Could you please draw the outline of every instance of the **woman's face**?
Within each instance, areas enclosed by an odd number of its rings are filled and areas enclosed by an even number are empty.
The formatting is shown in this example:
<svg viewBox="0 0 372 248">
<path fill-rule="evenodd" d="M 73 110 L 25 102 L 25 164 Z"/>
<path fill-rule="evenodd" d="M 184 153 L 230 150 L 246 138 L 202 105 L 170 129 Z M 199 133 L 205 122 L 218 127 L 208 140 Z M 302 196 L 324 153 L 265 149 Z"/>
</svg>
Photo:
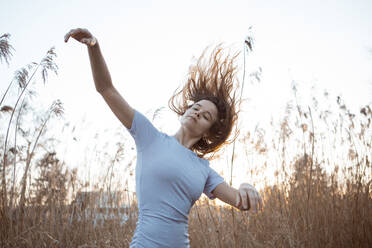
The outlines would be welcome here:
<svg viewBox="0 0 372 248">
<path fill-rule="evenodd" d="M 200 100 L 192 105 L 184 114 L 181 118 L 181 125 L 189 131 L 192 136 L 201 137 L 205 134 L 207 134 L 210 128 L 217 119 L 218 115 L 218 110 L 214 103 L 208 100 Z"/>
</svg>

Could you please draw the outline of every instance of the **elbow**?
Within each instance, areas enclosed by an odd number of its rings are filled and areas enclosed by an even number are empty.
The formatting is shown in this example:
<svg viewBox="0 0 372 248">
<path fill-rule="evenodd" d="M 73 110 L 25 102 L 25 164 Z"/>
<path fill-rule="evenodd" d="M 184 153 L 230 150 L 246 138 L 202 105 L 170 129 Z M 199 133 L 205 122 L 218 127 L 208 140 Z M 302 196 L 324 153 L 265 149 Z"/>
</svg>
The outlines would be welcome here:
<svg viewBox="0 0 372 248">
<path fill-rule="evenodd" d="M 96 91 L 101 94 L 101 95 L 109 89 L 113 88 L 113 85 L 111 84 L 107 84 L 109 85 L 101 86 L 96 86 Z"/>
<path fill-rule="evenodd" d="M 96 87 L 96 91 L 100 94 L 102 95 L 102 94 L 105 90 L 105 88 L 100 88 Z"/>
</svg>

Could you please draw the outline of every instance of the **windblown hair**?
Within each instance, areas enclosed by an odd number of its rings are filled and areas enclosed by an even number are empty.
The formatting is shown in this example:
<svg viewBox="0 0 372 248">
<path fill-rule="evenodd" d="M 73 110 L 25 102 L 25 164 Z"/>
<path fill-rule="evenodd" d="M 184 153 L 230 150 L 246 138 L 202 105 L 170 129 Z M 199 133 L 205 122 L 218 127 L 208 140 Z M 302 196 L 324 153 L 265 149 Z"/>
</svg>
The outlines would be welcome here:
<svg viewBox="0 0 372 248">
<path fill-rule="evenodd" d="M 181 116 L 195 103 L 201 100 L 208 100 L 214 103 L 218 110 L 218 118 L 211 127 L 206 137 L 201 138 L 198 142 L 194 144 L 191 148 L 198 156 L 202 158 L 207 154 L 212 153 L 207 159 L 213 159 L 215 153 L 225 144 L 233 142 L 236 138 L 228 139 L 237 120 L 239 110 L 238 107 L 240 102 L 237 98 L 237 90 L 240 86 L 236 76 L 237 70 L 235 63 L 238 54 L 232 55 L 228 53 L 224 54 L 224 50 L 221 45 L 217 45 L 208 56 L 208 47 L 202 54 L 195 64 L 190 66 L 185 85 L 181 88 L 176 89 L 173 95 L 169 100 L 168 104 L 171 110 Z"/>
</svg>

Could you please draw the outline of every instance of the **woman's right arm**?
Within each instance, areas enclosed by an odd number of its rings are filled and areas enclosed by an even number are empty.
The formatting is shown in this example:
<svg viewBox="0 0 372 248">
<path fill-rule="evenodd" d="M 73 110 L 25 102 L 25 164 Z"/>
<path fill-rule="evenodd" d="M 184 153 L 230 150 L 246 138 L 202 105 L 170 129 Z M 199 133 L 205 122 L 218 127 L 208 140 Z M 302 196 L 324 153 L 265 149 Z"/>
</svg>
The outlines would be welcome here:
<svg viewBox="0 0 372 248">
<path fill-rule="evenodd" d="M 82 43 L 86 44 L 88 48 L 88 52 L 94 81 L 96 89 L 102 96 L 112 111 L 115 115 L 123 124 L 126 128 L 130 129 L 134 116 L 134 111 L 131 107 L 115 88 L 112 83 L 111 77 L 108 69 L 104 59 L 101 52 L 99 45 L 96 39 L 87 29 L 73 29 L 65 35 L 65 43 L 71 37 Z"/>
</svg>

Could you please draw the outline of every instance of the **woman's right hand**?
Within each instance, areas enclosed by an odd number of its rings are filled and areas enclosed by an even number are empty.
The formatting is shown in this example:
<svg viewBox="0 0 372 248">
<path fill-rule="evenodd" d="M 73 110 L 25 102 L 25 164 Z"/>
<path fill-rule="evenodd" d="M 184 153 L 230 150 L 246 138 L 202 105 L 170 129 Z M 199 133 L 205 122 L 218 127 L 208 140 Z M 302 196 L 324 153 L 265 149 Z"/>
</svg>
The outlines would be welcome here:
<svg viewBox="0 0 372 248">
<path fill-rule="evenodd" d="M 69 39 L 71 37 L 78 41 L 91 47 L 95 45 L 97 42 L 96 38 L 86 29 L 78 28 L 76 29 L 71 29 L 64 37 L 65 42 L 67 42 Z"/>
</svg>

